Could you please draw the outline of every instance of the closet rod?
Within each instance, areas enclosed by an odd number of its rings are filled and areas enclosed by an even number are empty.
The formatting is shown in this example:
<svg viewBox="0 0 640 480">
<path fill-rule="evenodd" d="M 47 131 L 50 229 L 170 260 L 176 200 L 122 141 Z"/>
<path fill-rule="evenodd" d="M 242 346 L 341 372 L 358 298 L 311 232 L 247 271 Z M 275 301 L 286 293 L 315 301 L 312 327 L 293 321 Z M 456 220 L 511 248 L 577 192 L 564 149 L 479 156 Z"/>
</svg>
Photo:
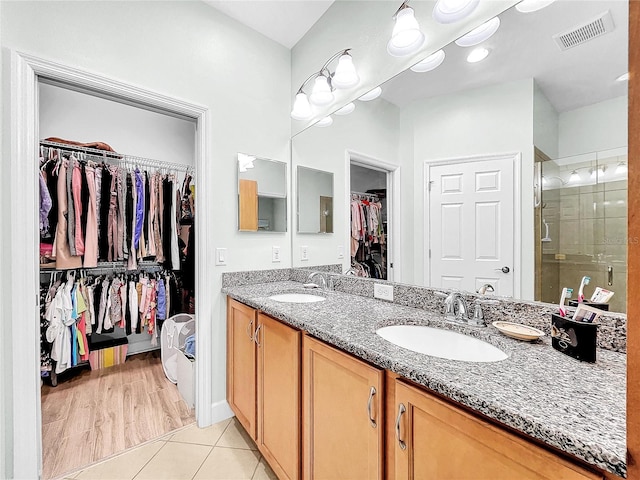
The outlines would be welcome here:
<svg viewBox="0 0 640 480">
<path fill-rule="evenodd" d="M 378 194 L 370 193 L 358 192 L 352 191 L 351 194 L 356 196 L 363 197 L 375 198 L 378 199 L 379 197 L 379 195 Z"/>
<path fill-rule="evenodd" d="M 163 169 L 168 169 L 183 172 L 193 172 L 193 166 L 179 163 L 161 161 L 153 159 L 123 154 L 116 152 L 60 143 L 50 141 L 40 140 L 40 146 L 50 147 L 70 152 L 83 152 L 91 156 L 100 158 L 100 160 L 109 162 L 137 164 L 137 165 Z"/>
<path fill-rule="evenodd" d="M 137 269 L 127 269 L 127 266 L 121 261 L 116 262 L 99 262 L 97 267 L 85 268 L 83 267 L 71 269 L 66 269 L 44 268 L 40 269 L 40 275 L 46 275 L 84 270 L 89 274 L 93 276 L 114 273 L 153 273 L 164 270 L 163 265 L 153 262 L 138 262 Z"/>
</svg>

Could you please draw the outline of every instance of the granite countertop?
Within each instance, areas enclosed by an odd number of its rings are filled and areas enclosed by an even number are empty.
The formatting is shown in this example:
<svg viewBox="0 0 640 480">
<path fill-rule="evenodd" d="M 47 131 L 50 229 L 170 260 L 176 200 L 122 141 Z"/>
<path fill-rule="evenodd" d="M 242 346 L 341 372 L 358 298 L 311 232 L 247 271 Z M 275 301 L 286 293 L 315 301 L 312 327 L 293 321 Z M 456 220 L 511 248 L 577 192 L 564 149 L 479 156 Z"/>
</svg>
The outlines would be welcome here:
<svg viewBox="0 0 640 480">
<path fill-rule="evenodd" d="M 224 288 L 222 292 L 239 301 L 262 311 L 381 368 L 390 370 L 491 418 L 616 475 L 626 476 L 626 355 L 599 348 L 596 363 L 591 364 L 578 361 L 553 349 L 548 337 L 533 343 L 523 342 L 506 337 L 492 326 L 485 328 L 466 327 L 443 322 L 440 313 L 407 307 L 379 300 L 333 291 L 306 290 L 300 283 L 288 281 Z M 430 325 L 459 331 L 482 339 L 502 349 L 509 357 L 499 362 L 481 363 L 446 360 L 409 351 L 388 342 L 374 333 L 378 327 L 397 324 Z M 271 295 L 286 292 L 316 293 L 326 297 L 325 301 L 303 304 L 283 303 L 268 299 Z"/>
</svg>

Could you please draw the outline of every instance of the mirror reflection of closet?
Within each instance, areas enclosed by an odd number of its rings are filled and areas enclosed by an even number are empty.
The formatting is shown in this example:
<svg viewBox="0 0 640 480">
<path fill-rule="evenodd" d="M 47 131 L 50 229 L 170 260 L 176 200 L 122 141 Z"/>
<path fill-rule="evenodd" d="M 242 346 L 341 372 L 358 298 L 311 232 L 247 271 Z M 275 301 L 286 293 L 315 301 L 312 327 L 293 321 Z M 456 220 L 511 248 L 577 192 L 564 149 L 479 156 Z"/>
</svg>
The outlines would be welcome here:
<svg viewBox="0 0 640 480">
<path fill-rule="evenodd" d="M 297 179 L 298 233 L 333 233 L 333 173 L 323 171 L 301 166 L 297 166 Z"/>
<path fill-rule="evenodd" d="M 287 232 L 287 164 L 283 162 L 240 153 L 238 153 L 238 231 L 245 231 Z"/>
</svg>

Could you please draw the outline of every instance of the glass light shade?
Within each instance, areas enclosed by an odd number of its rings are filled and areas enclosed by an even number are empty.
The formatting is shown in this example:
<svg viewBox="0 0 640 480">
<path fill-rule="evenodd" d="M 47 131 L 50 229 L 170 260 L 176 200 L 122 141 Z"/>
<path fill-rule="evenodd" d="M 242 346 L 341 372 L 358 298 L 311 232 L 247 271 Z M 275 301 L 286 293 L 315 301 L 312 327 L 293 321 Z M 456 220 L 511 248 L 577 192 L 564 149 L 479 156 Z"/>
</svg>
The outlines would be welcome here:
<svg viewBox="0 0 640 480">
<path fill-rule="evenodd" d="M 474 49 L 467 57 L 467 61 L 470 63 L 475 63 L 479 62 L 483 60 L 489 55 L 489 51 L 488 49 L 483 47 L 481 47 Z"/>
<path fill-rule="evenodd" d="M 369 101 L 373 100 L 377 98 L 381 95 L 382 91 L 381 87 L 375 87 L 375 88 L 358 98 L 358 100 L 363 101 Z"/>
<path fill-rule="evenodd" d="M 327 77 L 323 75 L 319 75 L 315 80 L 313 89 L 311 94 L 309 98 L 310 102 L 317 106 L 325 106 L 329 104 L 334 101 L 334 96 L 329 85 Z"/>
<path fill-rule="evenodd" d="M 516 10 L 522 13 L 531 13 L 546 7 L 554 2 L 556 0 L 524 0 L 515 6 Z"/>
<path fill-rule="evenodd" d="M 339 58 L 335 73 L 332 79 L 332 85 L 337 88 L 349 88 L 357 85 L 359 81 L 359 77 L 354 66 L 352 57 L 347 52 Z"/>
<path fill-rule="evenodd" d="M 334 113 L 334 114 L 339 115 L 347 115 L 351 113 L 355 110 L 355 104 L 352 102 L 346 105 L 335 112 Z"/>
<path fill-rule="evenodd" d="M 291 113 L 291 117 L 296 120 L 306 120 L 312 117 L 312 113 L 311 106 L 308 99 L 306 94 L 299 92 L 296 96 L 293 109 Z"/>
<path fill-rule="evenodd" d="M 627 173 L 628 169 L 627 165 L 624 163 L 619 163 L 617 167 L 616 168 L 616 174 L 623 174 Z"/>
<path fill-rule="evenodd" d="M 411 70 L 418 73 L 422 73 L 427 72 L 433 70 L 443 63 L 445 56 L 445 52 L 441 49 L 411 67 Z"/>
<path fill-rule="evenodd" d="M 333 120 L 331 116 L 326 116 L 328 117 L 325 117 L 316 123 L 315 126 L 320 127 L 327 127 L 333 124 Z"/>
<path fill-rule="evenodd" d="M 439 23 L 446 24 L 454 23 L 468 17 L 476 8 L 480 0 L 438 0 L 432 13 L 433 19 Z"/>
<path fill-rule="evenodd" d="M 392 36 L 387 45 L 387 50 L 390 55 L 397 57 L 407 56 L 419 50 L 425 42 L 425 36 L 420 29 L 418 22 L 415 18 L 414 11 L 411 7 L 404 7 L 396 14 L 396 22 L 393 29 Z"/>
<path fill-rule="evenodd" d="M 576 170 L 573 170 L 569 178 L 569 182 L 572 183 L 574 183 L 580 180 L 580 177 Z"/>
<path fill-rule="evenodd" d="M 498 17 L 494 17 L 466 34 L 455 41 L 458 46 L 464 47 L 468 47 L 480 44 L 492 36 L 498 29 L 500 25 L 500 20 Z"/>
</svg>

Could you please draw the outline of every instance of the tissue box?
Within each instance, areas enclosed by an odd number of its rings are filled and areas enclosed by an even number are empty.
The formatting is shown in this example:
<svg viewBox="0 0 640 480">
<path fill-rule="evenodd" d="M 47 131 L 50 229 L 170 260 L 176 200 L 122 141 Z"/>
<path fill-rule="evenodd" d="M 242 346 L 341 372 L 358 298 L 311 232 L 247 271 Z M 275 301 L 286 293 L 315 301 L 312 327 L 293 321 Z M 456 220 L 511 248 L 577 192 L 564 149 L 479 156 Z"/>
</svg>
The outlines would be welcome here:
<svg viewBox="0 0 640 480">
<path fill-rule="evenodd" d="M 565 317 L 552 313 L 552 344 L 553 348 L 579 360 L 592 363 L 596 361 L 597 328 L 600 325 L 596 323 L 577 322 Z"/>
</svg>

